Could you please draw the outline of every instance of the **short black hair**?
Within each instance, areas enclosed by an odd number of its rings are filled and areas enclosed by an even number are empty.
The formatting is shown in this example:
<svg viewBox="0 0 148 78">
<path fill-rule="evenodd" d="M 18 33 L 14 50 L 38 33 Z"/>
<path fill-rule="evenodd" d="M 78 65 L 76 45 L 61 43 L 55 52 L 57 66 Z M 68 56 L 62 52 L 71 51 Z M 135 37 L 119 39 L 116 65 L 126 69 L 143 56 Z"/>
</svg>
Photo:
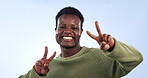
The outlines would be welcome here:
<svg viewBox="0 0 148 78">
<path fill-rule="evenodd" d="M 81 21 L 81 29 L 83 29 L 82 26 L 83 26 L 84 18 L 80 11 L 77 9 L 73 7 L 69 7 L 71 6 L 67 7 L 66 7 L 60 10 L 57 14 L 55 19 L 56 21 L 56 28 L 57 26 L 57 22 L 59 17 L 64 14 L 68 14 L 75 15 L 79 17 Z"/>
</svg>

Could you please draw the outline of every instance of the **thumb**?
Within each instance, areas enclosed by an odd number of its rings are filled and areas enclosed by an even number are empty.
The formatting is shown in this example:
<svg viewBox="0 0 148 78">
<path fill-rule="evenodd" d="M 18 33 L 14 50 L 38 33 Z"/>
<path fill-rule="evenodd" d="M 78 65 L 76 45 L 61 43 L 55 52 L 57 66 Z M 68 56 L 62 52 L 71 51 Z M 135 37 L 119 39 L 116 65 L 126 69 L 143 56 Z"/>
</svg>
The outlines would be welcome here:
<svg viewBox="0 0 148 78">
<path fill-rule="evenodd" d="M 103 41 L 102 43 L 101 41 L 100 48 L 102 50 L 103 50 L 107 51 L 110 47 L 107 43 Z"/>
</svg>

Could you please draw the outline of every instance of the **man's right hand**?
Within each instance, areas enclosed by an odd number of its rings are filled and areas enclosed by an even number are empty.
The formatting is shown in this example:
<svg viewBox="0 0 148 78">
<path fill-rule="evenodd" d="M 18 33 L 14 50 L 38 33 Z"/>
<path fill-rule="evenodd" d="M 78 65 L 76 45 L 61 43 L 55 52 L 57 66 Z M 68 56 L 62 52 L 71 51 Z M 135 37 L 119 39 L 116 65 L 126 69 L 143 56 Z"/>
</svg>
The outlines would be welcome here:
<svg viewBox="0 0 148 78">
<path fill-rule="evenodd" d="M 54 52 L 54 53 L 49 59 L 45 59 L 47 58 L 48 51 L 48 47 L 46 45 L 45 47 L 45 51 L 44 55 L 42 59 L 38 60 L 34 66 L 35 71 L 40 75 L 44 75 L 48 73 L 50 69 L 49 70 L 48 66 L 51 60 L 53 60 L 54 56 L 55 58 L 56 52 Z"/>
</svg>

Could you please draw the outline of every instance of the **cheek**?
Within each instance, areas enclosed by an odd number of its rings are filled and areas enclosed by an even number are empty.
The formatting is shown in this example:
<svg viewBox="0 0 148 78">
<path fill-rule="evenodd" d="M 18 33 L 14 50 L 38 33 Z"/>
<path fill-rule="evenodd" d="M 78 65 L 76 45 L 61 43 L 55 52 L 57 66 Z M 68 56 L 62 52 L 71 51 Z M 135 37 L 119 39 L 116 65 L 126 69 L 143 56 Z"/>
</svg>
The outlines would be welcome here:
<svg viewBox="0 0 148 78">
<path fill-rule="evenodd" d="M 59 37 L 59 33 L 56 33 L 56 39 L 59 39 L 60 35 Z"/>
<path fill-rule="evenodd" d="M 56 31 L 56 37 L 57 39 L 61 37 L 60 36 L 62 33 L 62 31 Z"/>
<path fill-rule="evenodd" d="M 79 31 L 77 33 L 80 37 L 82 33 L 82 31 Z"/>
<path fill-rule="evenodd" d="M 81 32 L 76 32 L 75 35 L 77 38 L 78 40 L 81 36 Z"/>
<path fill-rule="evenodd" d="M 59 31 L 57 30 L 55 31 L 56 35 L 57 35 Z"/>
<path fill-rule="evenodd" d="M 58 44 L 60 41 L 60 37 L 58 33 L 55 35 L 55 38 Z"/>
<path fill-rule="evenodd" d="M 55 31 L 56 35 L 58 35 L 62 32 L 61 31 L 57 30 Z"/>
</svg>

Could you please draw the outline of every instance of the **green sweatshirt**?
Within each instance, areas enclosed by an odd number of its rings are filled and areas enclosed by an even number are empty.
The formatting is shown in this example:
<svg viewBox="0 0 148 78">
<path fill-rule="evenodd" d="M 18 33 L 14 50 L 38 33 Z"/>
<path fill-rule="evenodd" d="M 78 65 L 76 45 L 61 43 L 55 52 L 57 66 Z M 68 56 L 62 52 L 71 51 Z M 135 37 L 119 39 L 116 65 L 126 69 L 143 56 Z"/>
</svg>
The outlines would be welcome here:
<svg viewBox="0 0 148 78">
<path fill-rule="evenodd" d="M 42 77 L 37 74 L 34 69 L 30 70 L 27 74 L 21 76 L 18 78 L 119 78 L 127 74 L 134 68 L 139 64 L 142 62 L 143 58 L 141 54 L 136 49 L 131 46 L 128 46 L 125 44 L 115 40 L 115 45 L 114 49 L 110 52 L 101 50 L 97 48 L 88 48 L 84 46 L 78 53 L 70 57 L 64 58 L 60 56 L 59 56 L 55 59 L 51 61 L 49 67 L 50 71 L 44 76 L 42 76 Z"/>
</svg>

